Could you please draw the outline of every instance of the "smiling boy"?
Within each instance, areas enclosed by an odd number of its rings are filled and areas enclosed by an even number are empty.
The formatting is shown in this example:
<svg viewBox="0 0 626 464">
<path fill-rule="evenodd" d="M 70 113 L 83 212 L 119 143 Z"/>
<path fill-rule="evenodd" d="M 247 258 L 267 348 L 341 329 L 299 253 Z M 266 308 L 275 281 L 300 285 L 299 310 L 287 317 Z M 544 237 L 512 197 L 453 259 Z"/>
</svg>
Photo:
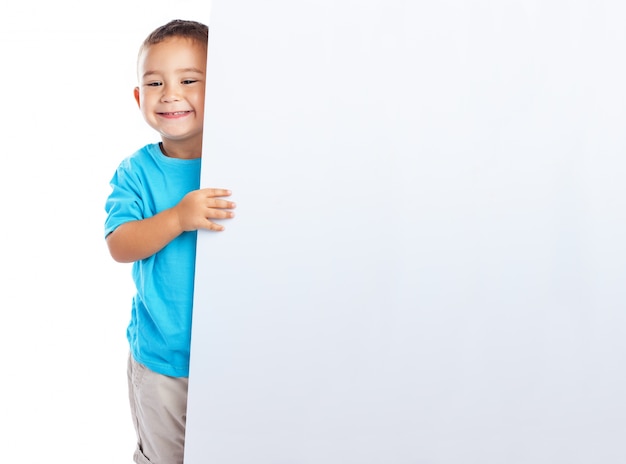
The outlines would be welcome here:
<svg viewBox="0 0 626 464">
<path fill-rule="evenodd" d="M 160 134 L 160 142 L 148 144 L 121 162 L 110 182 L 112 190 L 106 202 L 105 238 L 111 255 L 116 262 L 133 263 L 132 274 L 136 286 L 127 333 L 130 350 L 128 369 L 129 393 L 132 418 L 137 434 L 137 446 L 133 461 L 143 464 L 174 464 L 183 462 L 195 258 L 197 229 L 221 231 L 225 228 L 212 220 L 232 218 L 234 203 L 225 198 L 231 194 L 227 189 L 199 188 L 202 145 L 208 35 L 208 27 L 195 21 L 174 20 L 152 31 L 141 46 L 138 59 L 138 86 L 134 90 L 134 97 L 147 124 Z"/>
</svg>

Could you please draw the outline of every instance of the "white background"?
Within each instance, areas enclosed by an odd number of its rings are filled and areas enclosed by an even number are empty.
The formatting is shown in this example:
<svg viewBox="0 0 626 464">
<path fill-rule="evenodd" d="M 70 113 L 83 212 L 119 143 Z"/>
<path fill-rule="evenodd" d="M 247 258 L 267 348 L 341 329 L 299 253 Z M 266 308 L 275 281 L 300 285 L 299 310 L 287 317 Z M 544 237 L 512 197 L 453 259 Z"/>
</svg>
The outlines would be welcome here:
<svg viewBox="0 0 626 464">
<path fill-rule="evenodd" d="M 2 279 L 0 337 L 2 401 L 0 405 L 0 462 L 25 464 L 46 462 L 73 463 L 131 463 L 135 443 L 126 394 L 126 371 L 127 343 L 124 335 L 130 315 L 132 288 L 130 266 L 113 262 L 108 253 L 103 236 L 104 203 L 109 191 L 108 182 L 119 162 L 144 144 L 158 140 L 157 134 L 145 124 L 133 98 L 133 87 L 137 84 L 135 62 L 139 46 L 148 33 L 171 19 L 180 18 L 208 22 L 209 2 L 179 0 L 93 3 L 64 0 L 56 2 L 4 2 L 0 8 L 3 25 L 0 31 L 2 107 L 2 180 L 0 187 L 2 226 L 0 233 Z"/>
<path fill-rule="evenodd" d="M 440 2 L 428 7 L 416 6 L 403 20 L 424 39 L 418 50 L 427 65 L 408 100 L 416 103 L 422 174 L 416 187 L 410 175 L 402 185 L 423 214 L 406 230 L 417 231 L 416 243 L 430 243 L 413 262 L 401 257 L 408 276 L 419 275 L 421 295 L 449 311 L 431 311 L 417 335 L 408 327 L 393 347 L 439 347 L 436 355 L 420 357 L 433 403 L 418 403 L 430 422 L 421 424 L 425 437 L 436 437 L 420 462 L 477 462 L 624 463 L 624 286 L 624 166 L 626 111 L 624 51 L 626 47 L 625 12 L 619 1 Z M 111 262 L 102 235 L 108 181 L 120 159 L 156 137 L 143 121 L 132 97 L 137 47 L 150 30 L 174 17 L 208 18 L 208 2 L 108 2 L 102 5 L 62 0 L 58 2 L 3 4 L 0 13 L 5 23 L 0 31 L 3 161 L 1 191 L 2 278 L 0 340 L 2 379 L 0 462 L 128 463 L 135 445 L 126 396 L 126 329 L 132 292 L 129 266 Z M 251 114 L 236 112 L 247 104 L 244 97 L 222 119 L 237 129 L 239 154 L 264 155 L 248 168 L 244 183 L 223 173 L 214 179 L 235 190 L 240 215 L 220 241 L 239 236 L 253 217 L 276 235 L 263 238 L 275 247 L 293 210 L 288 197 L 311 171 L 323 178 L 336 164 L 327 160 L 314 165 L 320 142 L 296 158 L 270 157 L 277 143 L 303 151 L 303 142 L 289 131 L 310 118 L 327 117 L 328 100 L 319 100 L 308 57 L 319 52 L 318 45 L 344 44 L 347 58 L 339 69 L 348 77 L 361 70 L 347 52 L 354 44 L 363 60 L 381 25 L 391 41 L 396 13 L 389 2 L 352 2 L 363 34 L 330 36 L 347 10 L 317 1 L 249 3 L 222 17 L 236 19 L 238 30 L 222 31 L 239 54 L 236 80 L 226 98 L 249 85 L 246 96 L 264 94 L 266 106 Z M 266 197 L 276 201 L 254 210 L 256 198 L 245 190 L 255 180 L 251 169 L 267 163 L 275 170 Z M 310 219 L 323 239 L 341 217 L 332 194 L 323 188 L 325 207 Z M 383 235 L 408 220 L 402 195 L 387 186 L 398 214 L 390 224 L 370 214 L 358 226 L 379 227 Z M 288 357 L 270 342 L 274 373 L 249 371 L 263 393 L 271 392 Z M 285 116 L 268 89 L 306 99 L 304 106 Z M 298 335 L 307 334 L 300 319 L 290 318 L 287 342 L 315 362 Z M 372 311 L 363 327 L 370 336 L 381 323 L 392 331 L 400 320 Z M 295 424 L 289 410 L 277 410 L 275 402 L 255 403 L 253 394 L 249 404 L 259 404 L 289 427 Z M 393 119 L 400 101 L 390 105 L 381 126 L 405 135 L 409 130 Z M 259 341 L 256 321 L 272 335 L 272 318 L 247 319 L 251 344 Z M 257 252 L 259 270 L 268 269 L 267 249 L 248 239 L 245 249 Z M 266 55 L 275 51 L 289 52 L 294 35 L 308 46 L 293 55 Z M 333 348 L 340 348 L 340 328 L 334 325 L 325 333 Z M 360 102 L 358 84 L 345 98 L 343 110 Z M 510 294 L 517 296 L 516 311 L 498 312 Z M 345 374 L 341 358 L 331 366 L 329 381 Z M 477 400 L 488 406 L 479 421 L 471 421 Z M 247 126 L 243 123 L 270 121 L 280 116 L 280 126 Z M 250 291 L 243 275 L 235 274 L 238 292 Z M 313 370 L 294 378 L 296 393 Z M 291 402 L 311 412 L 314 407 L 293 396 Z M 330 78 L 322 67 L 313 73 L 327 84 Z M 356 205 L 349 190 L 338 203 Z M 379 146 L 402 147 L 381 135 Z M 517 435 L 511 436 L 501 424 L 514 424 Z M 313 441 L 311 457 L 326 448 Z M 396 427 L 407 418 L 399 406 Z M 301 251 L 296 240 L 283 252 Z M 303 440 L 297 426 L 290 442 Z M 397 375 L 403 358 L 389 367 Z M 363 369 L 361 353 L 357 353 L 355 367 Z M 309 211 L 320 205 L 307 196 Z M 482 306 L 486 294 L 494 305 Z M 316 30 L 309 20 L 327 26 Z M 407 388 L 396 399 L 407 399 Z M 384 46 L 375 55 L 384 59 Z"/>
<path fill-rule="evenodd" d="M 238 214 L 223 234 L 204 233 L 199 244 L 186 464 L 213 462 L 224 464 L 581 464 L 626 462 L 625 286 L 626 220 L 626 64 L 626 6 L 609 1 L 450 1 L 433 2 L 341 0 L 243 2 L 213 2 L 203 176 L 205 184 L 233 188 Z"/>
</svg>

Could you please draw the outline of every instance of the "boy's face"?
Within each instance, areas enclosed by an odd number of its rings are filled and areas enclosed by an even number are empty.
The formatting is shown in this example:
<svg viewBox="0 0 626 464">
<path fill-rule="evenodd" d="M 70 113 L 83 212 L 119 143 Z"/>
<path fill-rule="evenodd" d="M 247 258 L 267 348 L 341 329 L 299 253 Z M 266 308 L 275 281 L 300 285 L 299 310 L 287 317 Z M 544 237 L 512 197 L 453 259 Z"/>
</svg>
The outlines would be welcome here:
<svg viewBox="0 0 626 464">
<path fill-rule="evenodd" d="M 160 134 L 165 147 L 177 148 L 192 152 L 199 157 L 202 141 L 207 54 L 205 47 L 193 40 L 180 37 L 170 37 L 162 42 L 148 47 L 141 53 L 138 63 L 139 86 L 134 89 L 135 98 L 147 123 Z"/>
</svg>

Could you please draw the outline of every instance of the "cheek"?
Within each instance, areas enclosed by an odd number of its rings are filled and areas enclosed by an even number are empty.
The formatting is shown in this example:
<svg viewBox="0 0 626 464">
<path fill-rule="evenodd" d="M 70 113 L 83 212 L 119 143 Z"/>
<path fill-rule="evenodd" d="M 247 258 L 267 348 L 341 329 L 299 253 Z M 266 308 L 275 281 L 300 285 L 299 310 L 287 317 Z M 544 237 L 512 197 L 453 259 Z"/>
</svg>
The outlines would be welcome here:
<svg viewBox="0 0 626 464">
<path fill-rule="evenodd" d="M 143 100 L 141 106 L 143 111 L 150 113 L 154 111 L 157 106 L 158 106 L 160 97 L 150 92 L 145 92 L 142 96 Z"/>
<path fill-rule="evenodd" d="M 200 114 L 204 114 L 204 108 L 205 102 L 204 95 L 200 96 L 198 96 L 198 97 L 194 103 L 195 110 Z"/>
</svg>

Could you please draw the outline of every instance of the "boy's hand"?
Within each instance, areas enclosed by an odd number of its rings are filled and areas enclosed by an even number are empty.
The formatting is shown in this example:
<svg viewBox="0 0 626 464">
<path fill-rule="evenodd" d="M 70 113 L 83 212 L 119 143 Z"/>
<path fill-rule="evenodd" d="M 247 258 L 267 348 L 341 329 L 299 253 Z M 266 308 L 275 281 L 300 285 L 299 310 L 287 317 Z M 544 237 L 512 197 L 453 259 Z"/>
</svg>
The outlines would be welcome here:
<svg viewBox="0 0 626 464">
<path fill-rule="evenodd" d="M 224 230 L 224 226 L 211 221 L 211 219 L 225 219 L 234 217 L 234 213 L 230 210 L 235 208 L 235 203 L 222 198 L 232 195 L 230 191 L 225 189 L 207 188 L 193 191 L 188 193 L 183 198 L 173 209 L 177 216 L 180 226 L 183 231 L 191 231 L 201 229 L 207 229 L 215 231 L 220 231 Z"/>
</svg>

